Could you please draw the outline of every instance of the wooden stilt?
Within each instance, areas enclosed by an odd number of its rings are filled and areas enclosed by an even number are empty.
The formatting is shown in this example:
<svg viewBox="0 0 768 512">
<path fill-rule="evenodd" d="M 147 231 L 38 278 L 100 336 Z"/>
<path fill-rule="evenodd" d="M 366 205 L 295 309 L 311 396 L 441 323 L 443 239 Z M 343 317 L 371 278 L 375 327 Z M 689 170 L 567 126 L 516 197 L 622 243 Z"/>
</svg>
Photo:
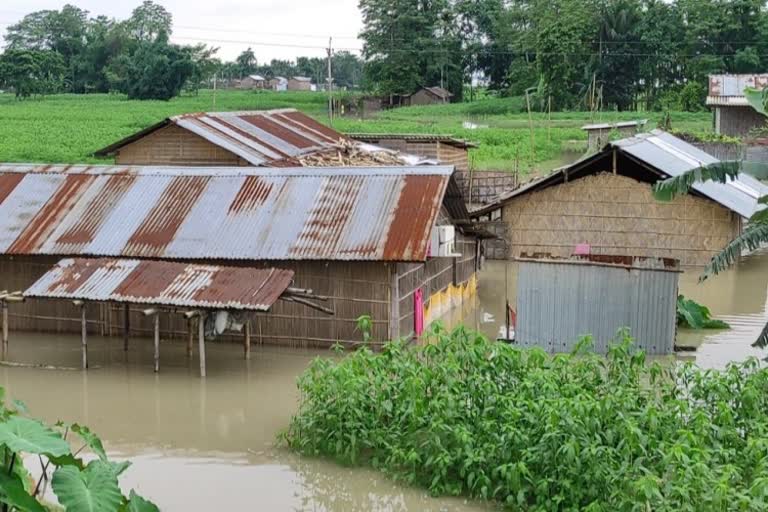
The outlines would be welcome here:
<svg viewBox="0 0 768 512">
<path fill-rule="evenodd" d="M 82 303 L 81 308 L 81 316 L 82 356 L 82 369 L 87 371 L 88 367 L 87 342 L 87 326 L 86 309 L 86 305 Z"/>
<path fill-rule="evenodd" d="M 155 314 L 154 317 L 154 370 L 156 373 L 159 372 L 160 348 L 160 318 L 159 314 Z"/>
<path fill-rule="evenodd" d="M 198 318 L 198 336 L 199 348 L 200 370 L 200 377 L 206 377 L 206 367 L 205 344 L 204 346 L 205 341 L 204 334 L 205 336 L 204 316 L 201 314 Z"/>
<path fill-rule="evenodd" d="M 9 333 L 9 326 L 8 303 L 4 301 L 2 303 L 2 359 L 6 360 L 8 351 Z"/>
<path fill-rule="evenodd" d="M 193 348 L 194 334 L 194 319 L 188 319 L 188 332 L 186 352 L 188 359 L 192 357 Z"/>
<path fill-rule="evenodd" d="M 124 347 L 124 351 L 128 351 L 129 344 L 130 328 L 130 305 L 125 303 L 124 308 L 124 322 L 123 333 Z"/>
<path fill-rule="evenodd" d="M 251 351 L 251 327 L 250 320 L 245 323 L 244 330 L 245 328 L 244 347 L 244 356 L 245 360 L 249 360 Z"/>
</svg>

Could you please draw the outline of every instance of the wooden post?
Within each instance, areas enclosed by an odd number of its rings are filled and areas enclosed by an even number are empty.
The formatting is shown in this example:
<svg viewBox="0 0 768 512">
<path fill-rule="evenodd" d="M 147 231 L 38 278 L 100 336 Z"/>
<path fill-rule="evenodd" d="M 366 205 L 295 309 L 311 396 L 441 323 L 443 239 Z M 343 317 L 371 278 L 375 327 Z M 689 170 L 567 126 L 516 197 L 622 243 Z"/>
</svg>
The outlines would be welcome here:
<svg viewBox="0 0 768 512">
<path fill-rule="evenodd" d="M 160 318 L 159 313 L 154 315 L 154 371 L 155 373 L 159 372 L 160 348 Z"/>
<path fill-rule="evenodd" d="M 192 357 L 193 348 L 194 332 L 194 319 L 188 319 L 188 332 L 186 352 L 188 358 Z"/>
<path fill-rule="evenodd" d="M 9 324 L 8 304 L 5 300 L 2 303 L 2 359 L 6 360 L 7 355 L 8 351 L 9 331 Z"/>
<path fill-rule="evenodd" d="M 617 151 L 614 147 L 612 154 L 612 171 L 615 176 L 617 173 Z"/>
<path fill-rule="evenodd" d="M 84 302 L 81 306 L 81 327 L 82 359 L 82 369 L 87 371 L 88 367 L 87 342 L 87 326 L 86 309 L 86 305 Z"/>
<path fill-rule="evenodd" d="M 245 329 L 244 346 L 244 356 L 245 360 L 250 360 L 251 346 L 251 324 L 249 319 L 245 324 L 244 329 Z"/>
<path fill-rule="evenodd" d="M 204 321 L 204 317 L 202 311 L 198 318 L 198 339 L 199 347 L 200 369 L 200 377 L 206 377 L 206 364 L 205 349 L 204 328 L 205 330 Z"/>
<path fill-rule="evenodd" d="M 124 351 L 128 351 L 129 344 L 130 322 L 130 305 L 125 303 L 124 308 L 124 325 L 123 329 L 124 347 Z"/>
</svg>

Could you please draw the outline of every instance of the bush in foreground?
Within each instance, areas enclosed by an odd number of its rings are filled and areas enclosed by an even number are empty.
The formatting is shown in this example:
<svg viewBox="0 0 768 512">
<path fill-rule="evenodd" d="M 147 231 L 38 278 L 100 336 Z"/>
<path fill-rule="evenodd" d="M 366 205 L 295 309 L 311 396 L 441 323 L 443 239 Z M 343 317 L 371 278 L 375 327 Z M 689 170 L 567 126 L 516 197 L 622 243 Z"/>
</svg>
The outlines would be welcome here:
<svg viewBox="0 0 768 512">
<path fill-rule="evenodd" d="M 332 457 L 343 463 L 372 465 L 403 481 L 428 488 L 435 495 L 463 495 L 499 501 L 516 510 L 765 510 L 768 492 L 768 374 L 753 360 L 731 365 L 724 371 L 702 370 L 690 364 L 675 364 L 665 370 L 658 364 L 647 365 L 643 353 L 633 352 L 630 338 L 625 333 L 606 357 L 584 354 L 550 356 L 538 349 L 524 350 L 493 341 L 461 327 L 448 334 L 438 327 L 431 334 L 430 344 L 419 348 L 392 341 L 379 354 L 363 349 L 338 360 L 317 359 L 298 381 L 303 400 L 284 437 L 289 446 L 306 455 Z"/>
</svg>

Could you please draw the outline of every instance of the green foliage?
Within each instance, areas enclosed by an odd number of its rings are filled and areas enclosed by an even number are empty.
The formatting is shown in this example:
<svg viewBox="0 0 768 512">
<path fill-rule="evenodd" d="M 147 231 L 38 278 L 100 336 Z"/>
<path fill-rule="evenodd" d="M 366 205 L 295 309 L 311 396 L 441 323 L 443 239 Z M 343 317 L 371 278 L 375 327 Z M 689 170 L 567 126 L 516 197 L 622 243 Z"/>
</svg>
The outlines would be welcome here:
<svg viewBox="0 0 768 512">
<path fill-rule="evenodd" d="M 708 308 L 680 294 L 677 300 L 677 326 L 695 329 L 729 329 L 730 325 L 721 320 L 713 319 Z"/>
<path fill-rule="evenodd" d="M 676 197 L 682 195 L 687 194 L 694 184 L 708 181 L 712 181 L 720 183 L 726 183 L 738 176 L 741 169 L 740 162 L 719 162 L 706 166 L 699 167 L 673 178 L 670 178 L 657 183 L 654 187 L 654 194 L 657 200 L 664 201 L 671 201 Z"/>
<path fill-rule="evenodd" d="M 652 510 L 669 511 L 720 510 L 757 510 L 766 508 L 768 473 L 768 373 L 753 360 L 731 365 L 724 371 L 701 370 L 691 364 L 647 365 L 643 353 L 634 351 L 626 333 L 605 358 L 587 353 L 585 339 L 576 354 L 551 356 L 538 349 L 525 349 L 490 341 L 482 335 L 459 328 L 450 333 L 437 328 L 431 331 L 425 346 L 415 347 L 392 341 L 378 354 L 364 348 L 339 360 L 317 359 L 299 380 L 302 403 L 283 438 L 291 448 L 305 455 L 330 457 L 342 463 L 371 465 L 406 483 L 426 487 L 434 495 L 463 495 L 499 501 L 513 510 Z"/>
<path fill-rule="evenodd" d="M 366 344 L 370 341 L 372 334 L 373 324 L 371 315 L 362 315 L 356 319 L 356 326 L 355 330 L 361 333 L 363 338 L 363 343 Z"/>
<path fill-rule="evenodd" d="M 69 427 L 58 424 L 51 428 L 41 422 L 21 415 L 26 408 L 15 405 L 9 408 L 3 404 L 4 390 L 0 387 L 0 453 L 4 454 L 0 461 L 0 502 L 18 512 L 45 512 L 46 508 L 38 501 L 42 481 L 50 479 L 54 493 L 66 512 L 155 512 L 158 508 L 132 491 L 129 498 L 123 496 L 118 485 L 118 478 L 130 464 L 126 462 L 117 463 L 109 461 L 100 439 L 86 427 L 75 424 Z M 36 485 L 24 463 L 39 461 L 41 466 L 41 475 Z M 86 444 L 73 453 L 67 438 L 70 432 L 76 433 Z M 78 455 L 87 447 L 98 457 L 86 465 Z M 52 480 L 48 473 L 53 470 Z M 24 457 L 33 454 L 39 457 Z"/>
<path fill-rule="evenodd" d="M 747 88 L 744 92 L 745 96 L 751 107 L 755 109 L 758 112 L 764 115 L 768 115 L 765 108 L 766 102 L 766 95 L 763 90 L 760 90 L 752 88 Z"/>
</svg>

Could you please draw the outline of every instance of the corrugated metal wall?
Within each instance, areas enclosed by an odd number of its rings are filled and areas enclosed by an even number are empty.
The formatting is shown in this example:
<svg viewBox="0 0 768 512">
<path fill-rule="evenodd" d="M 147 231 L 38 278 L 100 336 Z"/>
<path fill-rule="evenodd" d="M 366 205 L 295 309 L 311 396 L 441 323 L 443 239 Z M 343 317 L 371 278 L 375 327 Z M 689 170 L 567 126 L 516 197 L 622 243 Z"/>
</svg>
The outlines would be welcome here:
<svg viewBox="0 0 768 512">
<path fill-rule="evenodd" d="M 549 262 L 520 261 L 517 294 L 518 320 L 516 332 L 517 343 L 525 347 L 538 346 L 550 352 L 570 352 L 581 337 L 588 335 L 593 336 L 595 352 L 605 353 L 621 327 L 628 327 L 637 347 L 649 354 L 668 354 L 673 351 L 676 323 L 676 303 L 678 288 L 678 273 L 673 271 L 642 269 L 569 262 Z"/>
</svg>

